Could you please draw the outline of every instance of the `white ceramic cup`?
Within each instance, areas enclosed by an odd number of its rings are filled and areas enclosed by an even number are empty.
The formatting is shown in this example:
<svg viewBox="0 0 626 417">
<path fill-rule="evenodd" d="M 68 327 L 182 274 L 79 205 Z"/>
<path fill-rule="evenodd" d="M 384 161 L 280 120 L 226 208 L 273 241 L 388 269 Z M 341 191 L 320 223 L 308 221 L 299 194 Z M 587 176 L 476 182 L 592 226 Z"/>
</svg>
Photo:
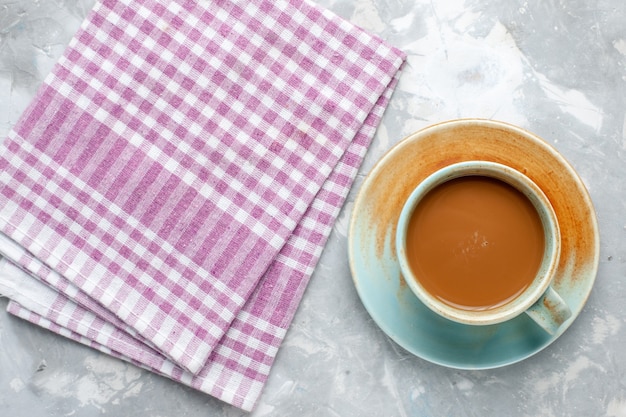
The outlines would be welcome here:
<svg viewBox="0 0 626 417">
<path fill-rule="evenodd" d="M 401 212 L 397 226 L 396 239 L 397 256 L 404 279 L 413 292 L 426 306 L 439 315 L 454 321 L 470 325 L 490 325 L 504 322 L 525 313 L 550 334 L 556 333 L 561 324 L 571 316 L 571 310 L 551 285 L 558 265 L 560 252 L 560 233 L 557 218 L 548 198 L 534 182 L 517 170 L 501 164 L 485 161 L 468 161 L 447 166 L 430 175 L 416 187 L 407 200 Z M 534 279 L 523 292 L 504 304 L 492 308 L 479 310 L 455 307 L 430 294 L 422 285 L 409 266 L 406 247 L 408 223 L 415 209 L 425 195 L 439 185 L 450 180 L 465 176 L 485 176 L 500 180 L 514 187 L 528 198 L 538 213 L 543 226 L 545 247 L 539 270 Z"/>
</svg>

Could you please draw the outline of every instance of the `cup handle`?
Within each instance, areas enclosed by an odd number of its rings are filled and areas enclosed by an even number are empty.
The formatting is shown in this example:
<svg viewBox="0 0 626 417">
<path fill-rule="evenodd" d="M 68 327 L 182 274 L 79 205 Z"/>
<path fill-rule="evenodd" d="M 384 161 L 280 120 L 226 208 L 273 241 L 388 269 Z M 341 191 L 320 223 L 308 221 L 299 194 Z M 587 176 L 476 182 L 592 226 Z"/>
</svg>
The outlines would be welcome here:
<svg viewBox="0 0 626 417">
<path fill-rule="evenodd" d="M 546 291 L 526 312 L 530 317 L 550 335 L 554 335 L 558 329 L 572 314 L 568 306 L 555 290 L 550 286 Z"/>
</svg>

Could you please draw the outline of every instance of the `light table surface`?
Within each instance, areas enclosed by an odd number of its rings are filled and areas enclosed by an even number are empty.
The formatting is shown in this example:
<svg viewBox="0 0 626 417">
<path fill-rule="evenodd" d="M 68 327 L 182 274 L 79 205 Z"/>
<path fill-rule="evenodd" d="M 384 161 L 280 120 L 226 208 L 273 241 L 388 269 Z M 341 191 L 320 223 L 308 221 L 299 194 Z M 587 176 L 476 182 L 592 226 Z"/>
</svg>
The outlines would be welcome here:
<svg viewBox="0 0 626 417">
<path fill-rule="evenodd" d="M 408 59 L 398 87 L 282 347 L 261 400 L 252 416 L 511 416 L 626 416 L 626 159 L 626 7 L 622 0 L 517 1 L 503 0 L 319 0 L 322 5 L 407 51 Z M 347 235 L 353 200 L 364 177 L 387 149 L 412 132 L 437 122 L 464 117 L 497 119 L 519 125 L 543 137 L 571 163 L 586 185 L 596 208 L 601 240 L 599 269 L 595 286 L 583 311 L 571 327 L 551 346 L 521 363 L 493 370 L 463 371 L 438 366 L 415 357 L 394 343 L 378 328 L 360 302 L 348 268 Z M 30 416 L 210 416 L 233 417 L 248 414 L 201 393 L 106 356 L 7 315 L 5 298 L 0 303 L 0 414 L 13 417 Z M 92 5 L 92 0 L 0 0 L 0 136 L 6 136 Z"/>
</svg>

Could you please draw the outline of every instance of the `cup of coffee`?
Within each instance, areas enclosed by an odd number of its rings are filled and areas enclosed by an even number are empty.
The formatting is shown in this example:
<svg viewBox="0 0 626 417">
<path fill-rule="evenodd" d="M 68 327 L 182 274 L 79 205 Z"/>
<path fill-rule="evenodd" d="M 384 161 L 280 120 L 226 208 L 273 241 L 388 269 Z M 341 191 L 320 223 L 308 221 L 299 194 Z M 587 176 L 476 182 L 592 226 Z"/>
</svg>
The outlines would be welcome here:
<svg viewBox="0 0 626 417">
<path fill-rule="evenodd" d="M 549 200 L 538 186 L 524 174 L 508 166 L 488 161 L 467 161 L 447 166 L 435 172 L 418 184 L 405 203 L 398 220 L 396 236 L 396 249 L 401 271 L 409 287 L 426 306 L 439 315 L 454 321 L 470 325 L 487 325 L 501 323 L 525 313 L 550 334 L 554 334 L 562 323 L 571 316 L 571 310 L 551 285 L 559 262 L 561 240 L 558 222 Z"/>
</svg>

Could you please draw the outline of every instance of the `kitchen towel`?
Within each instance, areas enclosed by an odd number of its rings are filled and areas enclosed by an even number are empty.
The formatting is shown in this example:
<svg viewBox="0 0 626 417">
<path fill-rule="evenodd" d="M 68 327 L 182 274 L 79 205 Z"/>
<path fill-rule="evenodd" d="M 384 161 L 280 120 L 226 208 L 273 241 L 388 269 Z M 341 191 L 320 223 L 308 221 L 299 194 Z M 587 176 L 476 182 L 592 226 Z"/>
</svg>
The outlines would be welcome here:
<svg viewBox="0 0 626 417">
<path fill-rule="evenodd" d="M 9 312 L 204 391 L 244 409 L 253 408 L 304 289 L 396 83 L 405 54 L 308 1 L 193 1 L 99 0 L 6 140 L 0 153 L 0 251 L 28 274 L 4 274 L 5 291 L 13 294 Z M 29 282 L 27 296 L 17 294 Z"/>
</svg>

